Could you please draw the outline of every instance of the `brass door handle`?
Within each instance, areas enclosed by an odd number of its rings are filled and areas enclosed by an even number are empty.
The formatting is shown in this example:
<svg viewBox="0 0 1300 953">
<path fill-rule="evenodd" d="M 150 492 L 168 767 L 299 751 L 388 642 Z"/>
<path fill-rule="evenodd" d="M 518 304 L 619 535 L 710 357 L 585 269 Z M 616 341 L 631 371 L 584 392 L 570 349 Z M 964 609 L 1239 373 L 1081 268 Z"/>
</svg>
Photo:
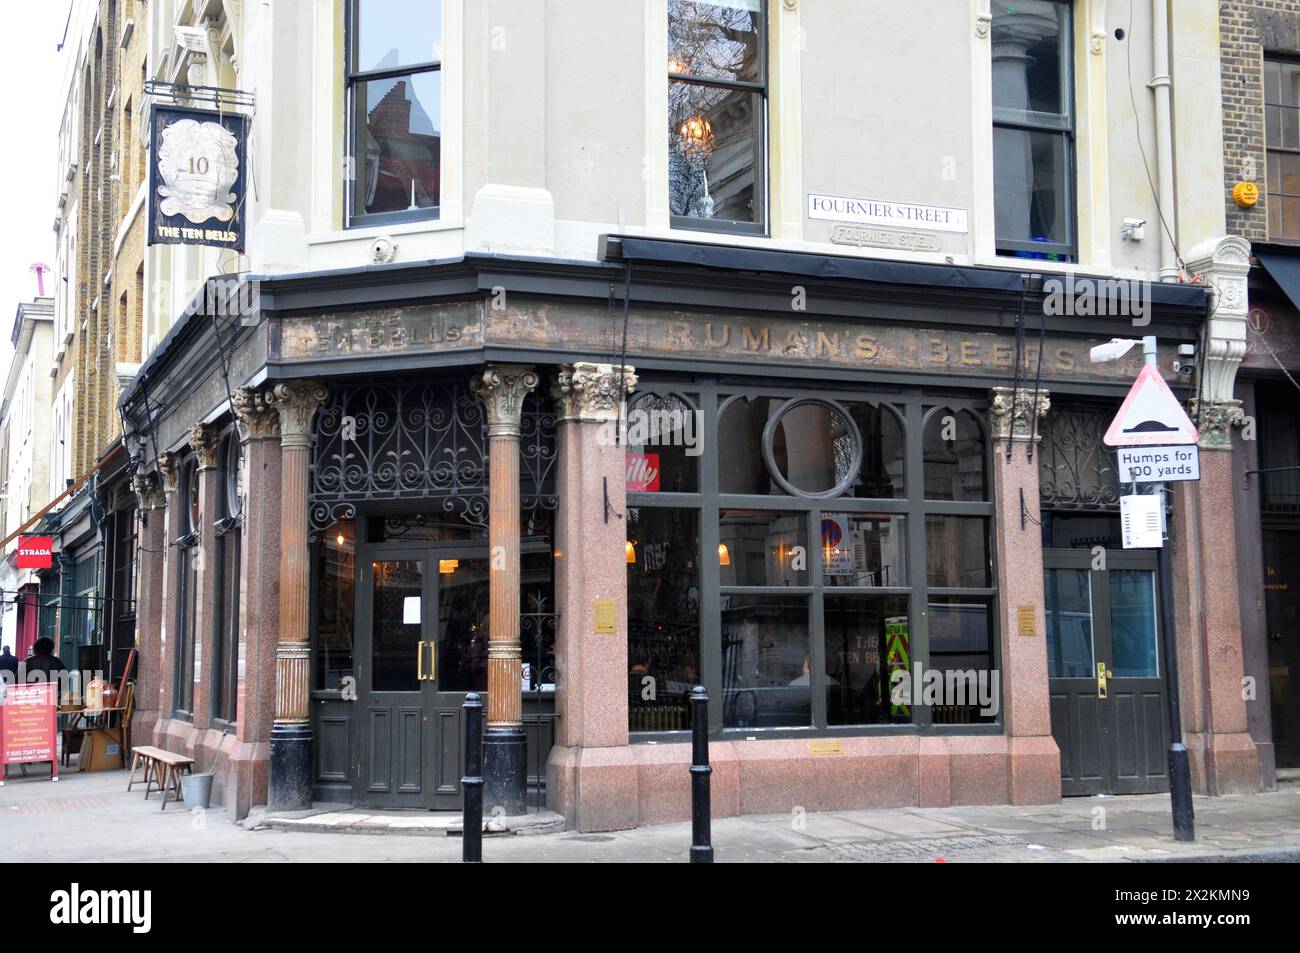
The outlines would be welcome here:
<svg viewBox="0 0 1300 953">
<path fill-rule="evenodd" d="M 1097 693 L 1099 698 L 1104 699 L 1108 697 L 1108 682 L 1112 675 L 1108 670 L 1104 662 L 1096 662 L 1097 680 Z"/>
<path fill-rule="evenodd" d="M 424 656 L 424 647 L 425 643 L 422 641 L 417 643 L 417 681 L 425 681 L 425 676 L 423 668 Z"/>
<path fill-rule="evenodd" d="M 436 680 L 437 676 L 437 645 L 436 640 L 432 640 L 428 642 L 430 649 L 430 672 L 428 676 L 428 680 Z"/>
</svg>

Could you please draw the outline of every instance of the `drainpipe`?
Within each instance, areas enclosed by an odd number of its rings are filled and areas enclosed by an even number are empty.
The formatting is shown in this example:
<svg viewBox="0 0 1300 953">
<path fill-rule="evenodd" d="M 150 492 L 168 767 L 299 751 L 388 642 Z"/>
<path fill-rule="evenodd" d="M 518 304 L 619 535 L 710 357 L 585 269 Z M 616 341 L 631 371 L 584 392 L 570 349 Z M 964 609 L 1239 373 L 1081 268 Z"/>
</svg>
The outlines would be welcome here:
<svg viewBox="0 0 1300 953">
<path fill-rule="evenodd" d="M 1161 282 L 1177 282 L 1179 275 L 1176 249 L 1170 233 L 1177 234 L 1172 148 L 1171 97 L 1172 82 L 1169 73 L 1169 29 L 1167 0 L 1152 0 L 1153 60 L 1153 76 L 1148 85 L 1154 94 L 1157 165 L 1157 186 L 1159 214 L 1163 221 L 1159 229 L 1161 256 L 1159 276 Z"/>
</svg>

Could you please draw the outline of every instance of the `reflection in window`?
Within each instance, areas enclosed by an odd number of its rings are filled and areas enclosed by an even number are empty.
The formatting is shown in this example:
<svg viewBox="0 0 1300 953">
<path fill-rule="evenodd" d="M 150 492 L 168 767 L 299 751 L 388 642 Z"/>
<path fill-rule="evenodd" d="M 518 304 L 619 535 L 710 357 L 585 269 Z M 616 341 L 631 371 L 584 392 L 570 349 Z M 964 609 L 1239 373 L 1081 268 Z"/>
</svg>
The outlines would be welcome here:
<svg viewBox="0 0 1300 953">
<path fill-rule="evenodd" d="M 896 414 L 882 405 L 863 403 L 851 403 L 847 406 L 860 435 L 863 448 L 860 475 L 857 484 L 847 494 L 859 498 L 904 498 L 904 452 L 902 427 Z"/>
<path fill-rule="evenodd" d="M 690 727 L 689 693 L 700 681 L 700 633 L 699 512 L 689 509 L 629 508 L 628 517 L 627 569 L 628 595 L 629 731 L 683 730 Z"/>
<path fill-rule="evenodd" d="M 669 202 L 671 215 L 680 220 L 710 220 L 746 225 L 761 231 L 765 223 L 764 194 L 766 139 L 766 36 L 764 0 L 668 0 L 669 89 Z"/>
<path fill-rule="evenodd" d="M 441 120 L 441 3 L 406 0 L 395 5 L 374 0 L 353 0 L 351 28 L 353 47 L 349 57 L 348 92 L 351 114 L 350 212 L 353 218 L 370 215 L 419 212 L 438 208 L 440 201 Z"/>
<path fill-rule="evenodd" d="M 404 560 L 380 560 L 373 563 L 372 597 L 372 640 L 370 689 L 375 692 L 413 692 L 421 690 L 417 648 L 422 638 L 422 621 L 427 607 L 423 605 L 424 561 L 419 559 Z"/>
<path fill-rule="evenodd" d="M 884 722 L 905 723 L 912 721 L 911 705 L 891 696 L 892 679 L 907 674 L 910 660 L 907 596 L 881 597 L 836 594 L 826 596 L 824 603 L 827 721 L 831 725 L 871 724 Z"/>
<path fill-rule="evenodd" d="M 317 666 L 316 686 L 320 690 L 339 690 L 344 679 L 355 677 L 353 654 L 354 636 L 354 616 L 355 524 L 350 520 L 343 520 L 329 527 L 317 549 L 318 585 L 315 629 Z"/>
<path fill-rule="evenodd" d="M 724 493 L 764 495 L 783 492 L 774 482 L 765 464 L 762 446 L 763 433 L 770 415 L 784 401 L 776 398 L 749 398 L 741 396 L 731 401 L 721 413 L 717 431 L 718 448 L 719 490 Z"/>
<path fill-rule="evenodd" d="M 807 571 L 806 518 L 804 514 L 774 511 L 724 510 L 720 513 L 719 556 L 721 586 L 806 585 L 808 576 Z"/>
<path fill-rule="evenodd" d="M 995 222 L 998 253 L 1019 257 L 1064 261 L 1073 260 L 1073 121 L 1070 79 L 1071 34 L 1070 29 L 1071 5 L 1060 0 L 994 0 L 992 7 L 992 68 L 994 126 Z"/>
<path fill-rule="evenodd" d="M 1266 57 L 1264 64 L 1264 99 L 1266 147 L 1268 236 L 1271 240 L 1300 241 L 1300 63 Z"/>
<path fill-rule="evenodd" d="M 489 578 L 487 559 L 437 559 L 439 576 L 438 613 L 438 648 L 435 671 L 439 691 L 456 692 L 487 691 L 488 600 Z M 535 655 L 533 641 L 521 626 L 523 664 L 528 665 Z M 521 555 L 521 580 L 526 580 L 530 574 L 528 568 L 529 557 Z M 525 599 L 521 604 L 521 611 L 527 612 Z"/>
<path fill-rule="evenodd" d="M 821 514 L 822 573 L 824 585 L 843 587 L 898 587 L 907 585 L 905 520 L 903 516 L 869 515 L 830 512 Z"/>
<path fill-rule="evenodd" d="M 184 503 L 179 536 L 174 542 L 178 555 L 177 584 L 177 638 L 175 648 L 174 709 L 184 713 L 192 713 L 194 702 L 194 679 L 201 676 L 200 645 L 196 637 L 196 600 L 198 581 L 197 574 L 199 567 L 198 548 L 201 513 L 197 459 L 191 455 L 181 468 L 179 497 Z"/>
<path fill-rule="evenodd" d="M 985 447 L 982 428 L 970 411 L 953 412 L 941 407 L 930 415 L 924 433 L 925 498 L 931 500 L 966 501 L 982 501 L 987 500 Z"/>
<path fill-rule="evenodd" d="M 1110 618 L 1113 662 L 1112 669 L 1116 677 L 1158 677 L 1155 584 L 1154 573 L 1148 571 L 1112 569 L 1108 574 L 1110 597 Z"/>
<path fill-rule="evenodd" d="M 991 577 L 992 571 L 988 520 L 983 517 L 973 517 L 926 514 L 927 572 L 929 585 L 938 588 L 989 588 L 992 584 Z"/>
<path fill-rule="evenodd" d="M 638 395 L 629 403 L 627 421 L 627 492 L 696 492 L 698 488 L 698 469 L 703 437 L 701 417 L 696 409 L 677 395 L 647 392 Z"/>
<path fill-rule="evenodd" d="M 1094 672 L 1094 661 L 1091 604 L 1091 578 L 1088 570 L 1072 569 L 1046 569 L 1045 574 L 1045 593 L 1049 677 L 1091 677 Z"/>
<path fill-rule="evenodd" d="M 772 433 L 771 458 L 780 477 L 797 492 L 808 494 L 827 494 L 847 483 L 859 465 L 860 445 L 856 430 L 842 412 L 829 404 L 819 401 L 804 401 L 792 405 L 781 411 Z"/>
<path fill-rule="evenodd" d="M 811 725 L 811 670 L 807 596 L 723 596 L 722 624 L 723 698 L 724 726 L 744 728 Z"/>
<path fill-rule="evenodd" d="M 944 690 L 938 704 L 931 705 L 932 722 L 936 724 L 994 722 L 1000 713 L 1000 674 L 993 666 L 992 599 L 963 595 L 959 596 L 931 596 L 929 602 L 930 668 L 944 673 Z M 985 714 L 980 713 L 982 708 L 998 708 Z"/>
</svg>

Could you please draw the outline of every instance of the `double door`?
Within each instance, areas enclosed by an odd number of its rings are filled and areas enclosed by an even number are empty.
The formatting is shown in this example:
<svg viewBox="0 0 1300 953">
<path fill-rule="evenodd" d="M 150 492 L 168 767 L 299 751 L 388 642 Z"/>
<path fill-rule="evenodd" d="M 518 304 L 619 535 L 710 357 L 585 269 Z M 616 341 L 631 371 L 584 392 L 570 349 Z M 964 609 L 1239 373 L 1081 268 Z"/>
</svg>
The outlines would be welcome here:
<svg viewBox="0 0 1300 953">
<path fill-rule="evenodd" d="M 1157 575 L 1154 554 L 1148 551 L 1107 552 L 1102 566 L 1091 551 L 1046 549 L 1044 555 L 1049 690 L 1052 730 L 1061 754 L 1062 794 L 1071 795 L 1154 793 L 1168 790 L 1167 763 L 1168 736 L 1163 663 L 1159 633 Z"/>
<path fill-rule="evenodd" d="M 459 809 L 462 805 L 463 745 L 462 705 L 468 691 L 485 692 L 488 630 L 488 562 L 482 549 L 395 545 L 361 546 L 357 552 L 360 572 L 357 600 L 357 664 L 358 760 L 354 777 L 357 803 L 379 808 Z"/>
</svg>

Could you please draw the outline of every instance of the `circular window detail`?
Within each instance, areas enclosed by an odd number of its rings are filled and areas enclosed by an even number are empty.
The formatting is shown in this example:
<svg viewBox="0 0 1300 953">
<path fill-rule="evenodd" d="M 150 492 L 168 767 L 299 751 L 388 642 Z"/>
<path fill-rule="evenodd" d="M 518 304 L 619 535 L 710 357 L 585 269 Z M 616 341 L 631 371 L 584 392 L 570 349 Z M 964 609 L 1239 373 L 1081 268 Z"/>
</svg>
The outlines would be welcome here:
<svg viewBox="0 0 1300 953">
<path fill-rule="evenodd" d="M 860 434 L 850 415 L 840 406 L 830 401 L 811 399 L 793 399 L 781 405 L 769 420 L 764 431 L 763 446 L 766 465 L 774 481 L 788 493 L 806 498 L 827 498 L 841 495 L 853 486 L 862 465 L 863 447 Z"/>
</svg>

